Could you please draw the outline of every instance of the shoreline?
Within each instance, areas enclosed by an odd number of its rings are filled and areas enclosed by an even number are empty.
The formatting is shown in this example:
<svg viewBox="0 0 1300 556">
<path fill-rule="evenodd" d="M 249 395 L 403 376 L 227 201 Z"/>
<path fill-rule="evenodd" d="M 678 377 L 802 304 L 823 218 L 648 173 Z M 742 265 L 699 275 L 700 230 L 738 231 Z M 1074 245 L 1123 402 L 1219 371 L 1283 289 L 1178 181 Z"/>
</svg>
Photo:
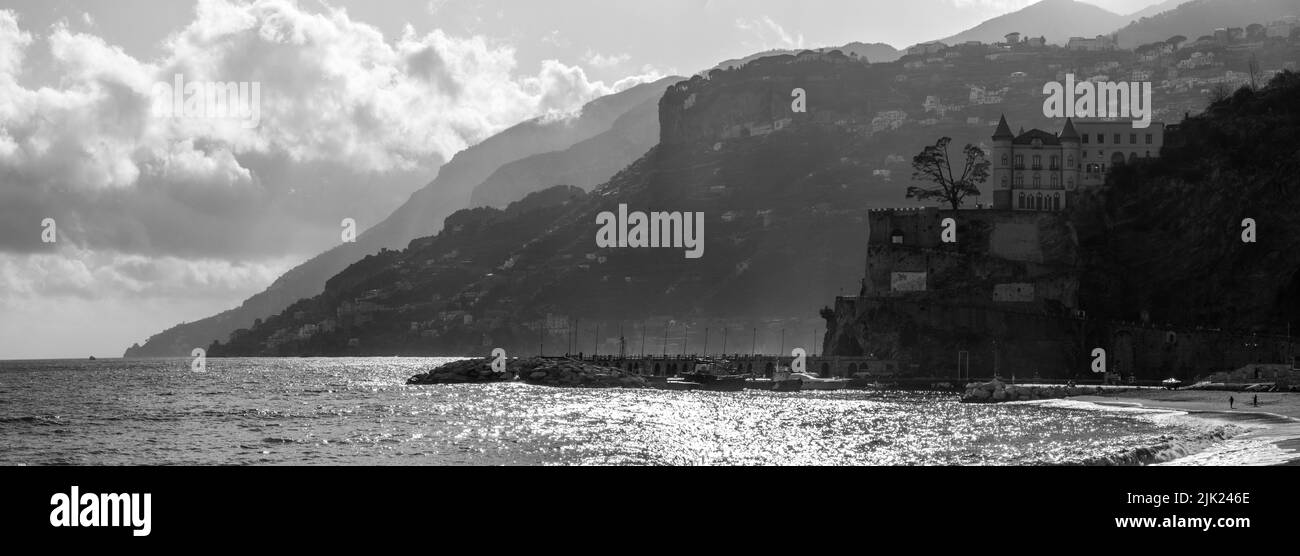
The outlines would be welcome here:
<svg viewBox="0 0 1300 556">
<path fill-rule="evenodd" d="M 1231 425 L 1245 429 L 1243 433 L 1235 435 L 1213 448 L 1192 453 L 1161 464 L 1166 465 L 1225 465 L 1230 464 L 1300 466 L 1300 394 L 1287 392 L 1261 392 L 1259 406 L 1247 404 L 1256 393 L 1243 393 L 1197 390 L 1135 390 L 1104 395 L 1089 395 L 1072 397 L 1067 399 L 1101 407 L 1118 408 L 1134 408 L 1174 412 L 1199 421 L 1219 425 Z M 1227 402 L 1229 396 L 1236 398 L 1235 407 L 1230 409 Z M 1260 457 L 1263 461 L 1249 462 Z"/>
</svg>

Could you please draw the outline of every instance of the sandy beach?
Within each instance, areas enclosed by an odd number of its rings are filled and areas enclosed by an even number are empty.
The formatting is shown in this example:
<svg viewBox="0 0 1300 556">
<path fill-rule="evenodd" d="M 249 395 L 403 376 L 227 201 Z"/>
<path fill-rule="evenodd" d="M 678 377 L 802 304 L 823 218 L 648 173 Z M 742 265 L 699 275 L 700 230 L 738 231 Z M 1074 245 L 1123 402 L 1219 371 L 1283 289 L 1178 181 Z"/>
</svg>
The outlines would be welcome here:
<svg viewBox="0 0 1300 556">
<path fill-rule="evenodd" d="M 1152 388 L 1146 389 L 1127 390 L 1104 396 L 1082 396 L 1071 399 L 1096 403 L 1138 404 L 1144 407 L 1174 409 L 1192 412 L 1215 412 L 1248 414 L 1253 413 L 1267 413 L 1300 419 L 1300 393 L 1274 392 L 1257 393 L 1195 390 L 1170 390 Z M 1229 408 L 1229 396 L 1235 399 L 1234 409 Z M 1258 396 L 1259 406 L 1252 405 L 1254 396 Z"/>
<path fill-rule="evenodd" d="M 1146 408 L 1183 411 L 1194 417 L 1230 423 L 1251 428 L 1252 432 L 1234 438 L 1234 444 L 1239 444 L 1242 450 L 1251 450 L 1250 446 L 1269 445 L 1267 449 L 1280 457 L 1284 454 L 1295 456 L 1283 465 L 1300 465 L 1300 393 L 1274 392 L 1259 393 L 1192 390 L 1170 390 L 1152 388 L 1120 391 L 1105 395 L 1081 396 L 1070 399 L 1104 405 L 1140 406 Z M 1198 458 L 1192 457 L 1184 463 L 1197 464 Z M 1233 408 L 1228 407 L 1230 395 L 1234 401 Z M 1259 405 L 1253 405 L 1257 395 Z"/>
</svg>

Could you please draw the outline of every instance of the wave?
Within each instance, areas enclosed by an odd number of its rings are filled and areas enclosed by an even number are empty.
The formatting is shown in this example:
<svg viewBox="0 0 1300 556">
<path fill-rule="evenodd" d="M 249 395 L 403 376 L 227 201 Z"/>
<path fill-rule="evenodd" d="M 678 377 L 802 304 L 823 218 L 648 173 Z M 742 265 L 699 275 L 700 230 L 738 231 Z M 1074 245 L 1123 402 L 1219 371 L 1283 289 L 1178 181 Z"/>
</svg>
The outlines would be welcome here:
<svg viewBox="0 0 1300 556">
<path fill-rule="evenodd" d="M 1143 416 L 1143 418 L 1177 420 L 1182 424 L 1201 431 L 1183 438 L 1162 437 L 1159 443 L 1130 449 L 1117 453 L 1083 459 L 1063 465 L 1275 465 L 1300 460 L 1300 454 L 1280 447 L 1278 442 L 1293 442 L 1300 439 L 1300 421 L 1280 415 L 1255 413 L 1229 414 L 1212 411 L 1191 411 L 1144 406 L 1138 403 L 1098 403 L 1066 399 L 1031 402 L 1056 407 Z"/>
<path fill-rule="evenodd" d="M 1067 463 L 1063 465 L 1099 466 L 1142 466 L 1170 462 L 1202 452 L 1216 444 L 1224 442 L 1240 433 L 1241 429 L 1230 426 L 1222 426 L 1213 431 L 1184 438 L 1163 437 L 1161 442 L 1152 445 L 1137 447 L 1115 453 L 1085 458 L 1079 461 Z"/>
</svg>

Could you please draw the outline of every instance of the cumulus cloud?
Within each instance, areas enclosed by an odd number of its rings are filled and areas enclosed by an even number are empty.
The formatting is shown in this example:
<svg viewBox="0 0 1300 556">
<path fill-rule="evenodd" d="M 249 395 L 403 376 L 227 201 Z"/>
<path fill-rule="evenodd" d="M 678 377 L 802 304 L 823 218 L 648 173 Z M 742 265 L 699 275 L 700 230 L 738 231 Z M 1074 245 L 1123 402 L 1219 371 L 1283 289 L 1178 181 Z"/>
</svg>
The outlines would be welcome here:
<svg viewBox="0 0 1300 556">
<path fill-rule="evenodd" d="M 339 216 L 356 216 L 364 228 L 382 218 L 456 152 L 522 120 L 539 116 L 562 117 L 592 99 L 658 76 L 649 74 L 609 84 L 589 79 L 582 68 L 548 60 L 532 74 L 516 67 L 514 47 L 479 37 L 455 37 L 438 30 L 422 34 L 409 27 L 399 36 L 388 38 L 372 26 L 351 19 L 345 11 L 327 7 L 315 14 L 288 0 L 227 1 L 198 0 L 195 20 L 170 36 L 157 60 L 138 60 L 95 35 L 57 23 L 43 36 L 23 28 L 14 12 L 0 9 L 0 250 L 26 252 L 44 250 L 32 223 L 54 216 L 75 245 L 137 254 L 237 258 L 247 255 L 274 256 L 292 250 L 311 253 L 335 241 Z M 231 119 L 156 117 L 154 87 L 178 76 L 191 83 L 257 83 L 260 90 L 260 125 L 251 128 Z M 48 41 L 57 85 L 31 88 L 20 82 L 26 51 L 38 40 Z"/>
<path fill-rule="evenodd" d="M 626 63 L 632 59 L 630 55 L 625 53 L 613 55 L 606 55 L 589 50 L 587 50 L 581 60 L 594 67 L 605 68 L 614 67 Z"/>
</svg>

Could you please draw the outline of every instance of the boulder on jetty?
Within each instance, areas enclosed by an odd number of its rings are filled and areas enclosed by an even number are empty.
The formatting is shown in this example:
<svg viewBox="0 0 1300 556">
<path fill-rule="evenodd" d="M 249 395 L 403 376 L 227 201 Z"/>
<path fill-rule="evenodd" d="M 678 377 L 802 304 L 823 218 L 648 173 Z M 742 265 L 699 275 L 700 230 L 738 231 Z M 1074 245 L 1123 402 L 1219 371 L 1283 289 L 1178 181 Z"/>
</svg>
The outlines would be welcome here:
<svg viewBox="0 0 1300 556">
<path fill-rule="evenodd" d="M 515 378 L 515 374 L 511 370 L 508 362 L 506 372 L 499 373 L 492 371 L 493 357 L 483 359 L 472 359 L 456 361 L 439 366 L 429 371 L 410 378 L 406 383 L 419 385 L 432 384 L 454 384 L 483 383 L 509 381 Z"/>
<path fill-rule="evenodd" d="M 649 385 L 644 378 L 619 369 L 568 359 L 553 359 L 531 358 L 515 362 L 510 366 L 517 374 L 519 379 L 531 384 L 562 387 L 603 388 L 644 388 Z"/>
<path fill-rule="evenodd" d="M 965 391 L 961 397 L 961 403 L 993 403 L 1015 401 L 1023 401 L 1066 398 L 1072 396 L 1102 394 L 1104 390 L 1100 387 L 1056 386 L 1029 386 L 1009 385 L 997 379 L 988 382 L 967 384 Z"/>
<path fill-rule="evenodd" d="M 532 384 L 563 387 L 602 388 L 643 388 L 649 386 L 644 378 L 619 369 L 568 359 L 535 358 L 507 360 L 505 373 L 494 373 L 491 367 L 492 358 L 457 361 L 443 365 L 409 379 L 407 384 L 423 385 L 434 384 L 459 384 L 501 382 L 517 379 Z"/>
</svg>

